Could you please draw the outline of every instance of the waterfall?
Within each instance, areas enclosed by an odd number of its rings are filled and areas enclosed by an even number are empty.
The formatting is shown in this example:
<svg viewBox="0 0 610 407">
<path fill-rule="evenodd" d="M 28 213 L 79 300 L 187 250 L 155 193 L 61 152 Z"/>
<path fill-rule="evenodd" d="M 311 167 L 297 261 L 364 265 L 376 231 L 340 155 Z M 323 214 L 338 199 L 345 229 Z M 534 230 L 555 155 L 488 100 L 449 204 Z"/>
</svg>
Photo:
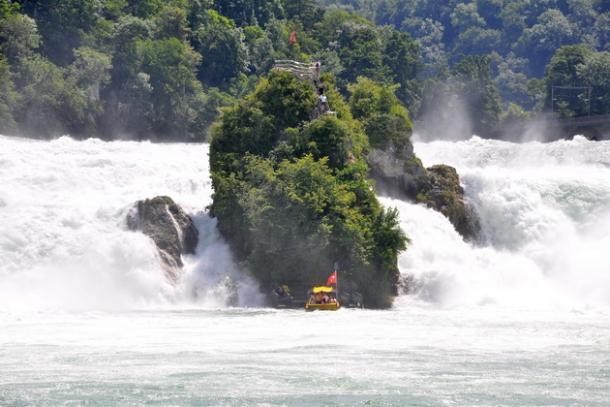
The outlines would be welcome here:
<svg viewBox="0 0 610 407">
<path fill-rule="evenodd" d="M 211 203 L 212 190 L 208 172 L 208 144 L 159 144 L 121 141 L 107 142 L 94 139 L 78 141 L 65 137 L 50 141 L 40 141 L 0 136 L 0 285 L 0 307 L 5 310 L 102 309 L 118 309 L 153 306 L 168 306 L 185 301 L 191 304 L 224 305 L 223 289 L 227 276 L 237 282 L 241 277 L 232 261 L 229 249 L 215 231 L 214 221 L 201 211 Z M 140 233 L 128 231 L 125 225 L 125 215 L 136 200 L 167 194 L 194 217 L 200 229 L 201 239 L 207 246 L 198 250 L 198 255 L 185 258 L 184 279 L 176 286 L 169 283 L 160 267 L 156 251 L 148 238 Z M 244 278 L 243 284 L 244 298 L 255 301 L 251 281 Z M 200 275 L 203 269 L 210 278 Z"/>
<path fill-rule="evenodd" d="M 257 284 L 239 269 L 204 208 L 211 203 L 212 190 L 209 176 L 208 145 L 89 140 L 77 141 L 64 137 L 47 142 L 0 136 L 0 307 L 5 310 L 104 309 L 187 306 L 223 307 L 237 282 L 240 305 L 261 305 Z M 423 206 L 382 197 L 384 205 L 398 207 L 401 225 L 412 241 L 408 250 L 400 255 L 399 266 L 410 290 L 396 300 L 397 306 L 475 307 L 492 305 L 527 308 L 560 308 L 605 307 L 610 306 L 610 149 L 610 142 L 590 142 L 583 138 L 549 143 L 512 143 L 474 138 L 459 142 L 440 141 L 415 143 L 415 150 L 427 167 L 441 162 L 457 167 L 469 202 L 476 208 L 481 220 L 481 243 L 465 243 L 443 216 Z M 125 228 L 125 215 L 136 200 L 167 194 L 193 216 L 201 234 L 196 256 L 186 256 L 184 274 L 177 286 L 166 281 L 155 250 L 148 237 Z"/>
<path fill-rule="evenodd" d="M 402 227 L 410 236 L 413 245 L 399 258 L 401 273 L 411 279 L 411 295 L 400 298 L 399 304 L 416 302 L 431 303 L 449 307 L 495 304 L 512 307 L 572 308 L 610 306 L 610 256 L 606 253 L 610 245 L 610 142 L 591 142 L 581 137 L 544 144 L 535 142 L 518 144 L 474 137 L 467 141 L 453 142 L 440 141 L 415 144 L 416 152 L 426 166 L 443 163 L 455 166 L 460 174 L 467 198 L 479 213 L 482 229 L 481 244 L 466 244 L 442 215 L 421 206 L 384 198 L 384 205 L 398 207 Z"/>
</svg>

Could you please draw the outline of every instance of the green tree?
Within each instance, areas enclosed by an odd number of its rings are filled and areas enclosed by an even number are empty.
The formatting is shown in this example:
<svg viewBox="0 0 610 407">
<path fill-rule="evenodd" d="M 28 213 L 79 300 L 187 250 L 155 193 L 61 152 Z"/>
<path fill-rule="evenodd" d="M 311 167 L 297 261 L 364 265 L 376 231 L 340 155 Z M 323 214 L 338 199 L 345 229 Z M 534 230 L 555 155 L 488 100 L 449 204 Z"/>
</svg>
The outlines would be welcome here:
<svg viewBox="0 0 610 407">
<path fill-rule="evenodd" d="M 528 84 L 528 78 L 525 72 L 528 60 L 517 57 L 510 52 L 506 57 L 498 61 L 496 66 L 497 72 L 494 81 L 499 91 L 502 96 L 503 100 L 514 100 L 515 103 L 528 109 L 532 109 L 535 105 L 536 101 L 532 97 Z"/>
<path fill-rule="evenodd" d="M 64 96 L 63 103 L 70 107 L 71 112 L 64 114 L 62 121 L 71 135 L 78 136 L 90 136 L 97 131 L 100 118 L 103 112 L 103 108 L 100 98 L 100 88 L 109 81 L 110 77 L 109 73 L 111 65 L 109 56 L 87 47 L 82 47 L 74 51 L 75 59 L 73 63 L 64 70 L 64 87 L 63 92 Z M 65 110 L 61 107 L 60 111 Z"/>
<path fill-rule="evenodd" d="M 105 109 L 102 129 L 107 135 L 120 134 L 128 134 L 134 136 L 147 136 L 153 133 L 151 122 L 154 116 L 152 97 L 152 86 L 150 82 L 150 75 L 142 71 L 143 57 L 141 42 L 152 39 L 152 22 L 136 17 L 127 15 L 120 17 L 115 24 L 114 37 L 116 43 L 112 56 L 110 76 L 110 83 L 103 89 L 102 96 Z"/>
<path fill-rule="evenodd" d="M 326 115 L 319 118 L 307 125 L 293 141 L 296 155 L 311 155 L 314 159 L 319 160 L 326 158 L 329 167 L 335 169 L 345 167 L 348 163 L 353 148 L 352 130 L 349 125 L 334 117 Z"/>
<path fill-rule="evenodd" d="M 606 12 L 598 15 L 594 26 L 595 32 L 595 36 L 599 44 L 600 49 L 610 51 L 610 12 Z"/>
<path fill-rule="evenodd" d="M 556 51 L 546 69 L 545 81 L 546 83 L 546 98 L 545 107 L 550 110 L 554 110 L 556 104 L 560 102 L 566 104 L 563 110 L 564 112 L 571 111 L 570 115 L 582 115 L 588 113 L 588 102 L 586 99 L 587 92 L 583 89 L 563 89 L 563 87 L 574 87 L 578 85 L 582 85 L 578 72 L 578 66 L 586 64 L 587 60 L 594 52 L 588 47 L 583 45 L 576 45 L 561 47 Z M 558 90 L 555 101 L 552 100 L 553 90 L 556 86 Z"/>
<path fill-rule="evenodd" d="M 416 42 L 412 40 L 408 34 L 392 29 L 384 35 L 385 41 L 385 45 L 383 55 L 383 64 L 390 69 L 392 81 L 400 85 L 397 91 L 399 97 L 404 103 L 411 104 L 418 98 L 418 91 L 416 81 L 420 66 L 419 57 L 420 49 Z"/>
<path fill-rule="evenodd" d="M 21 3 L 23 11 L 36 20 L 40 32 L 43 38 L 42 47 L 42 54 L 58 65 L 63 66 L 70 64 L 73 60 L 72 50 L 82 45 L 86 35 L 96 24 L 99 3 L 95 0 L 55 0 L 51 1 L 29 0 L 23 0 Z"/>
<path fill-rule="evenodd" d="M 453 74 L 458 83 L 457 91 L 461 99 L 466 106 L 473 124 L 473 130 L 478 134 L 487 135 L 491 134 L 499 122 L 499 117 L 501 112 L 500 99 L 499 94 L 491 77 L 491 59 L 487 56 L 469 56 L 462 59 L 454 68 Z"/>
<path fill-rule="evenodd" d="M 556 9 L 551 9 L 546 11 L 538 17 L 537 23 L 530 28 L 525 29 L 517 44 L 517 49 L 531 61 L 530 65 L 534 73 L 541 73 L 556 49 L 563 45 L 573 44 L 577 42 L 577 38 L 574 27 L 561 11 Z"/>
<path fill-rule="evenodd" d="M 268 35 L 268 32 L 257 26 L 248 26 L 244 28 L 244 38 L 247 49 L 248 61 L 247 65 L 249 70 L 254 73 L 260 73 L 265 72 L 272 67 L 274 60 L 274 49 L 273 44 Z"/>
<path fill-rule="evenodd" d="M 14 90 L 14 85 L 10 77 L 9 66 L 6 60 L 0 56 L 0 133 L 9 133 L 16 130 L 16 123 L 13 116 L 13 109 L 16 103 L 17 95 Z"/>
<path fill-rule="evenodd" d="M 405 19 L 401 26 L 401 30 L 410 33 L 418 44 L 421 52 L 421 77 L 426 78 L 432 77 L 438 75 L 440 71 L 446 69 L 448 62 L 448 54 L 443 41 L 445 28 L 440 22 L 427 18 L 421 18 L 415 17 Z"/>
<path fill-rule="evenodd" d="M 578 76 L 582 83 L 589 85 L 592 90 L 590 105 L 590 114 L 610 114 L 610 52 L 597 52 L 587 56 L 584 64 L 580 64 L 576 66 Z"/>
<path fill-rule="evenodd" d="M 128 0 L 125 8 L 125 12 L 134 16 L 141 18 L 148 18 L 154 16 L 163 6 L 166 2 L 163 0 Z"/>
<path fill-rule="evenodd" d="M 292 74 L 285 72 L 271 74 L 268 79 L 263 79 L 255 91 L 255 98 L 261 102 L 261 110 L 265 113 L 274 117 L 275 126 L 278 130 L 290 127 L 296 127 L 309 119 L 317 100 L 313 89 L 309 86 L 303 86 L 302 82 L 295 79 Z"/>
<path fill-rule="evenodd" d="M 317 5 L 315 0 L 291 0 L 284 2 L 284 8 L 286 15 L 289 19 L 297 20 L 303 24 L 306 29 L 312 28 L 314 24 L 321 20 L 325 11 Z"/>
<path fill-rule="evenodd" d="M 154 26 L 156 29 L 156 36 L 158 39 L 171 38 L 177 38 L 184 41 L 190 33 L 187 20 L 187 11 L 183 8 L 173 5 L 166 5 L 159 10 L 155 16 L 154 20 L 155 22 Z"/>
<path fill-rule="evenodd" d="M 485 21 L 479 14 L 477 8 L 477 4 L 473 2 L 473 3 L 458 3 L 451 14 L 451 23 L 454 28 L 459 31 L 464 31 L 469 28 L 476 27 L 481 28 L 485 26 Z"/>
<path fill-rule="evenodd" d="M 17 13 L 12 14 L 0 19 L 0 51 L 7 59 L 12 64 L 18 64 L 22 58 L 26 58 L 32 55 L 35 49 L 39 48 L 40 42 L 40 37 L 37 30 L 36 22 L 28 16 Z"/>
<path fill-rule="evenodd" d="M 405 150 L 412 153 L 412 147 L 410 143 L 410 138 L 412 131 L 412 124 L 407 109 L 403 106 L 395 95 L 396 87 L 377 83 L 366 78 L 359 77 L 356 83 L 349 86 L 350 96 L 349 102 L 351 110 L 355 118 L 363 122 L 366 133 L 372 147 L 382 149 L 395 149 L 399 155 Z"/>
<path fill-rule="evenodd" d="M 498 28 L 502 27 L 503 22 L 501 16 L 504 7 L 506 2 L 503 0 L 477 0 L 477 10 L 481 17 L 486 21 L 487 25 L 491 28 Z"/>
<path fill-rule="evenodd" d="M 454 50 L 454 55 L 482 55 L 489 54 L 496 51 L 501 51 L 502 39 L 502 33 L 498 30 L 474 27 L 464 30 L 458 37 Z"/>
<path fill-rule="evenodd" d="M 320 43 L 324 46 L 331 45 L 338 40 L 341 30 L 340 28 L 345 24 L 364 25 L 373 27 L 373 24 L 368 20 L 357 14 L 348 12 L 343 10 L 330 9 L 325 12 L 323 19 L 315 25 L 314 34 Z"/>
<path fill-rule="evenodd" d="M 204 108 L 205 102 L 202 88 L 196 77 L 196 70 L 201 60 L 201 56 L 188 45 L 176 38 L 171 38 L 162 40 L 146 40 L 139 43 L 142 55 L 142 71 L 150 76 L 151 94 L 153 108 L 152 127 L 155 134 L 159 136 L 168 135 L 173 135 L 181 139 L 203 138 L 202 130 L 204 126 L 201 122 L 200 109 Z"/>
<path fill-rule="evenodd" d="M 111 57 L 88 47 L 82 47 L 74 50 L 75 59 L 68 69 L 69 74 L 75 82 L 78 87 L 86 91 L 90 100 L 98 102 L 100 98 L 100 87 L 108 83 L 110 79 Z"/>
<path fill-rule="evenodd" d="M 138 48 L 138 42 L 144 40 L 151 39 L 152 35 L 152 30 L 150 22 L 137 17 L 129 16 L 123 16 L 117 21 L 114 35 L 116 42 L 116 46 L 112 58 L 112 70 L 111 74 L 113 87 L 116 89 L 120 89 L 123 83 L 128 80 L 133 78 L 138 74 L 142 60 Z"/>
<path fill-rule="evenodd" d="M 375 28 L 368 25 L 348 23 L 343 24 L 340 29 L 340 33 L 338 39 L 338 52 L 345 70 L 342 75 L 345 80 L 349 82 L 355 81 L 358 76 L 366 76 L 381 81 L 386 81 L 390 74 L 388 68 L 383 65 L 383 57 L 382 53 L 383 49 L 382 42 Z"/>
<path fill-rule="evenodd" d="M 237 29 L 233 21 L 219 14 L 213 10 L 208 10 L 207 15 L 207 21 L 194 34 L 195 49 L 203 55 L 203 61 L 199 68 L 198 77 L 201 81 L 211 86 L 226 85 L 233 79 L 246 70 L 248 54 L 241 30 Z"/>
<path fill-rule="evenodd" d="M 241 166 L 240 159 L 245 154 L 257 155 L 264 157 L 269 153 L 277 141 L 279 136 L 274 127 L 273 117 L 265 114 L 259 107 L 253 106 L 246 101 L 241 101 L 238 105 L 225 111 L 221 120 L 214 129 L 213 141 L 210 148 L 210 165 L 218 171 L 228 173 L 237 171 Z"/>
<path fill-rule="evenodd" d="M 22 62 L 16 83 L 19 94 L 19 103 L 16 107 L 14 115 L 22 133 L 35 137 L 53 136 L 68 133 L 68 128 L 66 121 L 79 116 L 78 108 L 80 100 L 78 92 L 70 93 L 73 89 L 68 89 L 61 69 L 40 56 L 34 56 Z"/>
<path fill-rule="evenodd" d="M 9 0 L 0 0 L 0 19 L 7 17 L 15 13 L 19 10 L 19 4 L 15 2 L 13 2 Z"/>
<path fill-rule="evenodd" d="M 238 26 L 257 25 L 265 26 L 268 22 L 274 18 L 279 18 L 283 17 L 284 11 L 280 0 L 214 0 L 214 6 L 217 11 L 235 21 Z"/>
</svg>

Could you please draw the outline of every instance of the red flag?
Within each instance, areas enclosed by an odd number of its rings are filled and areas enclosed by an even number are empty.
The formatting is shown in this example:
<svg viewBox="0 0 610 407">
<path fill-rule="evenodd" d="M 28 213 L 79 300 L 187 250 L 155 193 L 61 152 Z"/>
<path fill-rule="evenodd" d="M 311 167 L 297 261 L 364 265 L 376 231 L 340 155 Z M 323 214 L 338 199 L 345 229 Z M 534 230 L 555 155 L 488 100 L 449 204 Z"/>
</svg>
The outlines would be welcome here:
<svg viewBox="0 0 610 407">
<path fill-rule="evenodd" d="M 326 285 L 336 285 L 337 281 L 337 271 L 335 271 L 327 278 L 327 282 Z"/>
</svg>

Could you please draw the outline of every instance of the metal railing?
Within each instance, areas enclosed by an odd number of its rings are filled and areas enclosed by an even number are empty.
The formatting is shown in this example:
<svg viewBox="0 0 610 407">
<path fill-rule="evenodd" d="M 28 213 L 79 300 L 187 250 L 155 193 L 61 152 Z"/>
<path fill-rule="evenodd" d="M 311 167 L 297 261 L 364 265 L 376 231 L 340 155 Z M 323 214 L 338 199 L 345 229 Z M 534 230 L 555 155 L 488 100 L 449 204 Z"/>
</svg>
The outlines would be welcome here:
<svg viewBox="0 0 610 407">
<path fill-rule="evenodd" d="M 272 69 L 274 69 L 291 72 L 298 77 L 302 79 L 306 79 L 312 81 L 319 80 L 320 70 L 320 63 L 302 63 L 297 61 L 291 60 L 275 60 L 274 64 Z"/>
</svg>

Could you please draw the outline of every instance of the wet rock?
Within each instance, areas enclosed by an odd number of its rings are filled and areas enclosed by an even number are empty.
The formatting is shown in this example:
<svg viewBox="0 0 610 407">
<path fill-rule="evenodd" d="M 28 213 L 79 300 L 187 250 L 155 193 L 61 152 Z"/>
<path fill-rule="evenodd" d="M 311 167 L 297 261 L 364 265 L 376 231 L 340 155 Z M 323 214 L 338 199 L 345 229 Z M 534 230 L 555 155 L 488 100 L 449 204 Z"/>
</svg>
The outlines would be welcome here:
<svg viewBox="0 0 610 407">
<path fill-rule="evenodd" d="M 372 149 L 369 153 L 367 159 L 369 165 L 371 178 L 375 180 L 377 192 L 399 197 L 412 199 L 416 196 L 418 192 L 427 187 L 429 183 L 426 171 L 421 162 L 413 153 L 411 147 L 410 151 L 396 151 L 392 148 L 386 150 L 378 149 Z"/>
<path fill-rule="evenodd" d="M 412 145 L 408 142 L 397 148 L 390 145 L 383 149 L 373 149 L 369 152 L 368 161 L 371 176 L 375 181 L 377 192 L 383 194 L 424 204 L 431 208 L 440 212 L 447 217 L 457 230 L 465 239 L 474 240 L 478 234 L 479 228 L 478 219 L 474 211 L 465 200 L 459 177 L 455 168 L 445 165 L 438 165 L 425 169 L 414 153 Z"/>
<path fill-rule="evenodd" d="M 289 287 L 283 284 L 282 285 L 278 285 L 273 288 L 269 296 L 272 305 L 276 308 L 293 308 L 297 306 L 297 305 Z"/>
<path fill-rule="evenodd" d="M 459 177 L 455 168 L 447 165 L 436 165 L 427 169 L 428 178 L 430 183 L 430 187 L 420 191 L 416 197 L 416 201 L 426 204 L 427 206 L 440 212 L 448 218 L 460 234 L 467 239 L 475 239 L 479 231 L 479 225 L 478 220 L 474 212 L 464 199 L 464 191 L 460 184 Z"/>
<path fill-rule="evenodd" d="M 127 216 L 127 225 L 130 230 L 140 231 L 152 239 L 156 246 L 162 262 L 163 267 L 170 279 L 176 280 L 180 269 L 183 265 L 181 257 L 182 254 L 194 254 L 198 240 L 198 231 L 189 215 L 168 196 L 159 196 L 155 198 L 137 201 Z"/>
</svg>

